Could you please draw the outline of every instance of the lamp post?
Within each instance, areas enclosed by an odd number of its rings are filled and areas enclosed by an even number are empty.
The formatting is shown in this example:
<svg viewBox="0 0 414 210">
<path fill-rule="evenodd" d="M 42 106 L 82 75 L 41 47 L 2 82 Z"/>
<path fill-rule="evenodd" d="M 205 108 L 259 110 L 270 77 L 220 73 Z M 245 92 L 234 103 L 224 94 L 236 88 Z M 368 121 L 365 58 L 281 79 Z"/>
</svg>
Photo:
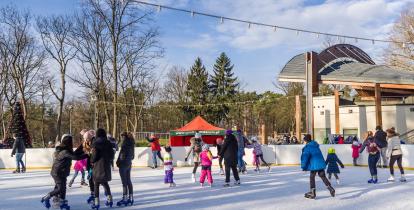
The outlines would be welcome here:
<svg viewBox="0 0 414 210">
<path fill-rule="evenodd" d="M 72 119 L 71 115 L 74 107 L 72 106 L 74 105 L 68 105 L 67 107 L 69 114 L 69 133 L 72 134 Z"/>
<path fill-rule="evenodd" d="M 98 118 L 97 114 L 98 116 L 97 109 L 97 99 L 96 95 L 92 95 L 91 98 L 91 100 L 94 104 L 94 126 L 93 126 L 95 130 L 98 128 Z"/>
</svg>

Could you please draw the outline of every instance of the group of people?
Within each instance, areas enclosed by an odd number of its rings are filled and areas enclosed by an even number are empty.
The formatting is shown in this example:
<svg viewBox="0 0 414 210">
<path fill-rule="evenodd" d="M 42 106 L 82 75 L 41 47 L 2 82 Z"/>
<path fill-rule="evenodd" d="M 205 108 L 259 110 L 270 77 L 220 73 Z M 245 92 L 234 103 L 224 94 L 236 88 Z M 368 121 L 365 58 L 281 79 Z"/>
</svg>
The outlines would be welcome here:
<svg viewBox="0 0 414 210">
<path fill-rule="evenodd" d="M 394 164 L 397 163 L 401 174 L 400 181 L 405 183 L 406 181 L 402 164 L 402 157 L 401 142 L 394 128 L 387 129 L 385 133 L 380 126 L 377 126 L 375 135 L 372 131 L 367 132 L 367 136 L 362 144 L 356 139 L 353 140 L 352 149 L 353 166 L 358 166 L 357 161 L 360 153 L 367 149 L 368 155 L 368 165 L 371 176 L 367 183 L 374 184 L 378 183 L 378 176 L 377 169 L 380 158 L 383 157 L 383 163 L 382 167 L 387 168 L 387 161 L 389 164 L 390 176 L 387 181 L 391 182 L 395 181 L 394 174 Z M 311 199 L 316 199 L 316 193 L 315 178 L 317 174 L 320 177 L 333 198 L 335 195 L 335 190 L 332 186 L 330 181 L 332 174 L 335 176 L 337 184 L 339 184 L 339 178 L 338 174 L 340 173 L 339 166 L 344 169 L 344 165 L 336 154 L 334 148 L 329 148 L 327 156 L 325 160 L 318 143 L 312 139 L 311 135 L 307 134 L 303 139 L 306 144 L 302 150 L 301 161 L 301 167 L 303 171 L 310 171 L 310 192 L 305 193 L 305 197 Z M 326 173 L 328 173 L 328 178 L 326 177 Z"/>
<path fill-rule="evenodd" d="M 89 185 L 90 195 L 86 202 L 90 204 L 92 209 L 100 209 L 99 187 L 103 186 L 107 199 L 104 205 L 113 207 L 113 200 L 109 183 L 112 178 L 112 170 L 117 144 L 105 130 L 100 128 L 96 130 L 81 130 L 82 144 L 73 151 L 73 136 L 67 134 L 63 135 L 59 144 L 55 148 L 53 165 L 52 166 L 51 175 L 55 183 L 55 188 L 40 200 L 46 208 L 50 208 L 51 204 L 50 200 L 53 199 L 61 209 L 69 210 L 70 208 L 66 199 L 66 191 L 67 177 L 69 176 L 73 159 L 79 161 L 75 163 L 75 174 L 69 184 L 71 186 L 79 171 L 83 174 L 81 183 L 82 185 Z M 121 178 L 123 189 L 123 196 L 121 200 L 117 202 L 117 206 L 133 204 L 133 186 L 131 180 L 131 173 L 132 161 L 134 158 L 135 142 L 131 133 L 125 132 L 121 134 L 122 139 L 121 148 L 116 164 L 119 169 L 119 173 Z M 84 173 L 87 173 L 88 180 L 88 184 L 84 180 Z"/>
</svg>

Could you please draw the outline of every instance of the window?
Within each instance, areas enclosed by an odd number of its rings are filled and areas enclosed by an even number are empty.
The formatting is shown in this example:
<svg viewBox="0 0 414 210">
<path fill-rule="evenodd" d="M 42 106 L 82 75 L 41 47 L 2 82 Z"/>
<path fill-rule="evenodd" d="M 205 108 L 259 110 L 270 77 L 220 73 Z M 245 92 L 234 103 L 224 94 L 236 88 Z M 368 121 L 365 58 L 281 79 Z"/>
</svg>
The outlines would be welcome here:
<svg viewBox="0 0 414 210">
<path fill-rule="evenodd" d="M 414 107 L 411 107 L 410 110 L 410 112 L 414 112 Z"/>
<path fill-rule="evenodd" d="M 320 115 L 324 115 L 324 111 L 322 111 L 321 110 Z"/>
<path fill-rule="evenodd" d="M 349 136 L 357 136 L 358 138 L 358 128 L 344 128 L 343 131 L 343 135 L 345 141 Z"/>
</svg>

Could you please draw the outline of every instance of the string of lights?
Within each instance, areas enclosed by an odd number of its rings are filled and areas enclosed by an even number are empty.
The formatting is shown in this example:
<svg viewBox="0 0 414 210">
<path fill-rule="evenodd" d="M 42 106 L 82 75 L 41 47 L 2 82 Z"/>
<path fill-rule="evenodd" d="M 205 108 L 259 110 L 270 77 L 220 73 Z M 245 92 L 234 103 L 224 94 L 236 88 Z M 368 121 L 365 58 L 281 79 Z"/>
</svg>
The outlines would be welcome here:
<svg viewBox="0 0 414 210">
<path fill-rule="evenodd" d="M 240 19 L 236 18 L 223 16 L 196 11 L 173 7 L 165 5 L 158 4 L 136 0 L 133 0 L 135 3 L 148 6 L 155 7 L 159 13 L 164 9 L 180 12 L 187 13 L 192 17 L 199 16 L 203 16 L 217 19 L 221 25 L 226 21 L 230 21 L 242 23 L 245 23 L 249 29 L 254 25 L 259 26 L 272 28 L 271 29 L 275 32 L 280 29 L 295 32 L 297 36 L 301 33 L 312 34 L 319 38 L 320 36 L 324 36 L 336 38 L 338 40 L 345 39 L 349 39 L 353 40 L 357 43 L 360 40 L 364 41 L 368 41 L 375 45 L 376 42 L 385 43 L 393 43 L 401 45 L 404 47 L 414 44 L 413 42 L 398 41 L 387 39 L 379 39 L 349 35 L 340 34 L 309 30 L 306 29 L 287 26 L 277 25 Z"/>
</svg>

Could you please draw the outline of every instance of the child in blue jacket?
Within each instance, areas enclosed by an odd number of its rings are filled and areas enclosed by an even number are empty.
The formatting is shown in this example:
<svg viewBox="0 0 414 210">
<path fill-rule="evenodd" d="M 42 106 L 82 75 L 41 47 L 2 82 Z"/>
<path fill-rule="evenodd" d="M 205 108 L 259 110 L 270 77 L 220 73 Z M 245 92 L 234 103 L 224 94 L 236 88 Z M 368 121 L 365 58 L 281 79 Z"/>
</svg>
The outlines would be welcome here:
<svg viewBox="0 0 414 210">
<path fill-rule="evenodd" d="M 312 141 L 310 133 L 304 136 L 304 140 L 306 143 L 305 147 L 302 149 L 301 162 L 301 167 L 303 171 L 310 171 L 310 192 L 306 193 L 304 197 L 311 199 L 316 199 L 316 190 L 315 177 L 317 173 L 330 192 L 331 196 L 334 197 L 335 195 L 335 191 L 328 179 L 326 178 L 325 171 L 326 166 L 324 158 L 317 142 Z"/>
<path fill-rule="evenodd" d="M 338 175 L 340 172 L 338 165 L 338 164 L 342 167 L 340 168 L 344 168 L 344 165 L 335 153 L 335 149 L 333 148 L 329 148 L 328 150 L 328 154 L 326 159 L 325 162 L 327 165 L 327 167 L 328 179 L 331 180 L 332 174 L 335 176 L 337 184 L 339 184 L 339 177 Z"/>
</svg>

